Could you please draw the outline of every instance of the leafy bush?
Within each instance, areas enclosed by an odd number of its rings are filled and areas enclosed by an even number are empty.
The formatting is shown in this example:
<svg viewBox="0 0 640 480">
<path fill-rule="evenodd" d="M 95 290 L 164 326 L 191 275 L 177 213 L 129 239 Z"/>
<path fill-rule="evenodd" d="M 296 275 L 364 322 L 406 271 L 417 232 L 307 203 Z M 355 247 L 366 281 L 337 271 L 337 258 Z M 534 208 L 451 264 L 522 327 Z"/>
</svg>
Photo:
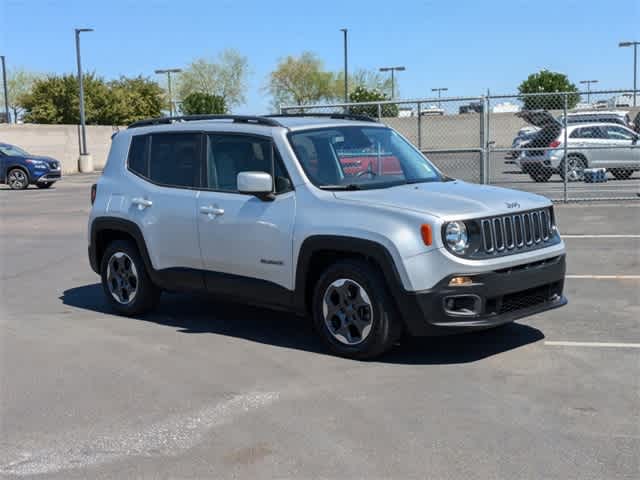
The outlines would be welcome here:
<svg viewBox="0 0 640 480">
<path fill-rule="evenodd" d="M 377 89 L 368 89 L 363 86 L 358 86 L 350 93 L 349 98 L 352 103 L 385 101 L 390 99 L 388 96 Z M 368 116 L 374 118 L 378 117 L 378 105 L 363 105 L 361 106 L 354 106 L 350 107 L 350 113 L 360 115 Z M 398 117 L 398 106 L 395 104 L 382 104 L 380 111 L 381 117 Z"/>
<path fill-rule="evenodd" d="M 182 112 L 186 115 L 209 114 L 223 114 L 227 112 L 225 100 L 222 96 L 207 94 L 208 93 L 193 92 L 184 98 L 181 106 Z"/>
<path fill-rule="evenodd" d="M 93 74 L 85 74 L 83 78 L 86 123 L 101 125 L 124 125 L 141 119 L 160 116 L 162 106 L 162 91 L 158 84 L 142 77 L 130 78 L 123 77 L 118 80 L 107 82 Z M 68 74 L 66 75 L 52 75 L 35 81 L 30 92 L 21 96 L 19 102 L 25 112 L 23 121 L 46 124 L 79 124 L 79 87 L 76 75 Z"/>
</svg>

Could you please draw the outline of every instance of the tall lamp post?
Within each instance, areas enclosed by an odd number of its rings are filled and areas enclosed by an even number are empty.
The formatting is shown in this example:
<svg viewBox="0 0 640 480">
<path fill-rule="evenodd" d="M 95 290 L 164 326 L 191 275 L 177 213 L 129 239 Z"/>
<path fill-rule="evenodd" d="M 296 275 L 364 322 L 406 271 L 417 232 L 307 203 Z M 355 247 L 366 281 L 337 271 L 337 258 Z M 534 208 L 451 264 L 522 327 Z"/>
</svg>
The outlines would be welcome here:
<svg viewBox="0 0 640 480">
<path fill-rule="evenodd" d="M 619 47 L 629 47 L 633 46 L 634 53 L 633 78 L 633 91 L 634 89 L 633 98 L 633 107 L 637 106 L 637 95 L 638 97 L 637 88 L 637 48 L 639 44 L 640 46 L 640 41 L 627 41 L 619 43 Z"/>
<path fill-rule="evenodd" d="M 343 33 L 344 55 L 344 103 L 348 103 L 349 98 L 348 97 L 348 29 L 344 28 L 340 29 Z"/>
<path fill-rule="evenodd" d="M 395 82 L 394 73 L 397 71 L 404 71 L 407 69 L 403 66 L 393 66 L 391 67 L 380 67 L 379 70 L 381 72 L 385 72 L 390 71 L 391 73 L 391 98 L 392 100 L 395 96 Z"/>
<path fill-rule="evenodd" d="M 437 88 L 432 88 L 431 91 L 433 92 L 437 92 L 438 96 L 438 108 L 442 107 L 441 106 L 441 100 L 440 102 L 441 97 L 441 93 L 444 92 L 448 91 L 448 88 L 446 87 L 439 87 Z"/>
<path fill-rule="evenodd" d="M 587 86 L 587 103 L 590 104 L 591 84 L 594 84 L 599 82 L 597 79 L 595 80 L 582 80 L 578 82 L 581 84 L 586 84 Z"/>
<path fill-rule="evenodd" d="M 171 83 L 171 73 L 179 73 L 183 70 L 179 68 L 172 68 L 170 69 L 161 69 L 155 70 L 155 74 L 167 74 L 168 88 L 169 101 L 170 113 L 170 117 L 174 116 L 173 115 L 173 101 Z"/>
<path fill-rule="evenodd" d="M 78 73 L 79 91 L 80 130 L 81 128 L 80 146 L 79 170 L 82 172 L 93 172 L 93 164 L 91 155 L 87 151 L 86 133 L 85 118 L 84 99 L 83 78 L 81 62 L 80 43 L 80 34 L 84 32 L 92 32 L 94 29 L 86 28 L 75 28 L 75 34 L 76 52 Z"/>
<path fill-rule="evenodd" d="M 6 75 L 6 71 L 5 56 L 0 56 L 2 67 L 2 78 L 3 84 L 4 100 L 6 116 L 6 122 L 11 124 L 9 112 L 8 93 L 7 80 Z"/>
</svg>

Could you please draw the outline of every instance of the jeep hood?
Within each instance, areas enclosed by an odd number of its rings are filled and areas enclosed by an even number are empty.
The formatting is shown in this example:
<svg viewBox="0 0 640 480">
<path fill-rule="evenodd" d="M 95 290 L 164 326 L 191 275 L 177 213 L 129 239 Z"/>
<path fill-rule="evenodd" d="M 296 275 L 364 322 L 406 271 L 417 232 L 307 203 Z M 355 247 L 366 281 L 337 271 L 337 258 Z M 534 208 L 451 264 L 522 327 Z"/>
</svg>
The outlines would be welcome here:
<svg viewBox="0 0 640 480">
<path fill-rule="evenodd" d="M 471 218 L 497 215 L 545 207 L 551 203 L 547 198 L 534 194 L 491 186 L 472 184 L 457 180 L 449 182 L 435 182 L 404 185 L 389 188 L 355 191 L 345 191 L 333 192 L 336 198 L 343 201 L 356 202 L 383 206 L 429 214 L 448 219 L 456 219 Z"/>
</svg>

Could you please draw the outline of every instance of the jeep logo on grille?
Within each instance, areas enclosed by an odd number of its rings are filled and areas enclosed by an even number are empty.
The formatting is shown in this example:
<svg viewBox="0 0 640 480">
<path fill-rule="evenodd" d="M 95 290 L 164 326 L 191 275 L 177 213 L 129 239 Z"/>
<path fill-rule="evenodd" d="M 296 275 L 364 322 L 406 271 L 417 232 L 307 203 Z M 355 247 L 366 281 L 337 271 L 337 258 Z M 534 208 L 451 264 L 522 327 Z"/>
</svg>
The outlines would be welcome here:
<svg viewBox="0 0 640 480">
<path fill-rule="evenodd" d="M 507 208 L 511 209 L 514 208 L 519 208 L 520 206 L 521 205 L 517 202 L 505 202 Z"/>
</svg>

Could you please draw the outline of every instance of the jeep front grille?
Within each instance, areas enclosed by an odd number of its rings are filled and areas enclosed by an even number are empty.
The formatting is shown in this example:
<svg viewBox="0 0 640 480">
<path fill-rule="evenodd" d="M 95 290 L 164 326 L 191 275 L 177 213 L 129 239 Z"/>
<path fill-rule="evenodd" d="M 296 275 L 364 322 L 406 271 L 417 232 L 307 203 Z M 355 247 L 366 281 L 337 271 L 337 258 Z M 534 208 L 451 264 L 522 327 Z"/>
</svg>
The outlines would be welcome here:
<svg viewBox="0 0 640 480">
<path fill-rule="evenodd" d="M 485 255 L 514 254 L 522 251 L 540 248 L 556 242 L 557 236 L 555 229 L 552 208 L 545 208 L 526 212 L 483 219 L 479 220 L 480 226 L 482 243 L 479 249 Z"/>
</svg>

